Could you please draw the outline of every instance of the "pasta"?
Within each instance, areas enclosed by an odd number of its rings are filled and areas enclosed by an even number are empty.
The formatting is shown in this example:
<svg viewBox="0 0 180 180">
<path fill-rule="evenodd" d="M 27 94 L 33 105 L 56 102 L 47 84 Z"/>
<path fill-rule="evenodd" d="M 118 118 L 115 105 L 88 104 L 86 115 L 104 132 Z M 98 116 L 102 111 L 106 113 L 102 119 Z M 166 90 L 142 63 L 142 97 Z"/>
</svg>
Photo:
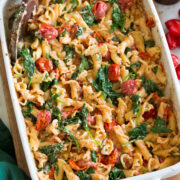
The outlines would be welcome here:
<svg viewBox="0 0 180 180">
<path fill-rule="evenodd" d="M 28 25 L 28 38 L 23 38 L 22 47 L 19 51 L 19 55 L 12 69 L 15 87 L 26 125 L 27 134 L 36 165 L 39 179 L 72 180 L 90 179 L 95 180 L 114 180 L 134 176 L 161 169 L 176 163 L 180 160 L 180 136 L 177 126 L 175 113 L 171 101 L 162 93 L 166 85 L 167 79 L 160 61 L 161 55 L 160 48 L 156 46 L 152 36 L 151 28 L 146 23 L 147 16 L 144 10 L 142 0 L 117 1 L 69 0 L 42 0 Z"/>
</svg>

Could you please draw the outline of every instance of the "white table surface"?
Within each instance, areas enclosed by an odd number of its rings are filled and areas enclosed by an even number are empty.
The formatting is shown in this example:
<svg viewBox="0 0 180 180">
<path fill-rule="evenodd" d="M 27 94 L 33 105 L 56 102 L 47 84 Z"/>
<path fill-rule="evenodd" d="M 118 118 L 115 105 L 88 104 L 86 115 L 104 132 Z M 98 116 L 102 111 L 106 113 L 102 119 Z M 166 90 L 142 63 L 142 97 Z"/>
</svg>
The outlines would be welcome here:
<svg viewBox="0 0 180 180">
<path fill-rule="evenodd" d="M 159 15 L 164 29 L 166 33 L 167 31 L 167 30 L 164 24 L 164 22 L 170 19 L 174 18 L 178 18 L 180 19 L 178 16 L 178 11 L 180 8 L 180 0 L 179 2 L 173 5 L 161 5 L 157 3 L 156 3 Z M 9 121 L 7 113 L 7 109 L 6 108 L 4 95 L 2 85 L 2 81 L 0 76 L 0 117 L 9 128 Z M 177 50 L 172 50 L 172 53 L 176 54 L 180 59 L 180 48 L 175 49 Z"/>
</svg>

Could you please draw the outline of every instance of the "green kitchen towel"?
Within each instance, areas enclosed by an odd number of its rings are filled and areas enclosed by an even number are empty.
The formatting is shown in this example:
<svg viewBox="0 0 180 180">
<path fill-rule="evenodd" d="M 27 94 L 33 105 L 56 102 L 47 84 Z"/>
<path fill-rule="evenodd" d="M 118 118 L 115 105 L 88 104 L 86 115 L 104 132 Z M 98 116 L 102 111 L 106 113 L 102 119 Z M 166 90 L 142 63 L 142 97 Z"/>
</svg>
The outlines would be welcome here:
<svg viewBox="0 0 180 180">
<path fill-rule="evenodd" d="M 15 155 L 12 138 L 9 130 L 4 124 L 0 118 L 0 180 L 28 180 L 30 179 L 21 169 L 17 167 Z"/>
</svg>

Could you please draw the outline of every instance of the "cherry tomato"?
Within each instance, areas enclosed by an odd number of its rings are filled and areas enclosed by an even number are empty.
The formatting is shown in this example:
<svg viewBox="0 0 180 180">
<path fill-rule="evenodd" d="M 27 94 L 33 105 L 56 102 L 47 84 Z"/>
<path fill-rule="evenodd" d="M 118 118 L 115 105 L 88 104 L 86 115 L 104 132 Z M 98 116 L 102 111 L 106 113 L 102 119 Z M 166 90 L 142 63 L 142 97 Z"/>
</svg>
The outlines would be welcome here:
<svg viewBox="0 0 180 180">
<path fill-rule="evenodd" d="M 169 29 L 172 34 L 177 37 L 180 37 L 180 22 L 179 24 L 175 23 L 171 25 Z"/>
<path fill-rule="evenodd" d="M 174 35 L 169 32 L 167 34 L 166 32 L 166 37 L 169 47 L 171 50 L 176 49 L 177 45 L 177 39 Z"/>
<path fill-rule="evenodd" d="M 121 9 L 121 10 L 130 9 L 131 8 L 133 4 L 133 0 L 117 0 L 119 1 L 121 6 L 120 5 Z"/>
<path fill-rule="evenodd" d="M 80 168 L 82 167 L 80 167 L 75 163 L 73 159 L 69 159 L 68 162 L 71 168 L 78 171 L 86 169 L 86 167 Z"/>
<path fill-rule="evenodd" d="M 176 67 L 179 63 L 179 59 L 176 55 L 172 54 L 171 55 L 173 62 L 174 66 Z"/>
<path fill-rule="evenodd" d="M 152 17 L 148 17 L 150 18 L 146 18 L 146 25 L 148 28 L 152 28 L 155 27 L 155 19 Z"/>
<path fill-rule="evenodd" d="M 104 43 L 104 39 L 102 37 L 98 32 L 94 32 L 92 35 L 92 37 L 96 39 L 98 43 Z"/>
<path fill-rule="evenodd" d="M 58 31 L 59 34 L 61 34 L 66 28 L 67 32 L 70 32 L 72 28 L 72 26 L 68 24 L 64 25 L 60 26 L 60 27 Z"/>
<path fill-rule="evenodd" d="M 120 76 L 120 66 L 116 64 L 111 64 L 109 68 L 108 69 L 108 77 L 111 82 L 117 82 Z"/>
<path fill-rule="evenodd" d="M 119 160 L 119 157 L 121 153 L 116 147 L 115 147 L 111 154 L 107 156 L 102 156 L 101 160 L 101 164 L 102 163 L 106 165 L 112 164 L 110 165 L 114 166 Z"/>
<path fill-rule="evenodd" d="M 166 20 L 165 24 L 168 29 L 170 29 L 171 26 L 176 23 L 179 24 L 180 24 L 180 20 L 176 19 L 171 19 L 167 21 Z"/>
<path fill-rule="evenodd" d="M 70 35 L 73 40 L 76 36 L 77 30 L 78 32 L 79 25 L 76 23 L 75 23 L 72 28 L 71 33 Z"/>
<path fill-rule="evenodd" d="M 76 162 L 77 166 L 81 167 L 79 168 L 83 168 L 87 169 L 91 167 L 91 168 L 96 169 L 97 166 L 96 163 L 92 162 L 93 161 L 87 160 L 82 159 Z"/>
<path fill-rule="evenodd" d="M 91 125 L 95 125 L 96 123 L 96 121 L 95 116 L 92 116 L 88 114 L 87 116 L 87 120 Z"/>
<path fill-rule="evenodd" d="M 141 58 L 144 59 L 151 59 L 152 58 L 149 53 L 145 52 L 141 52 L 137 55 Z"/>
<path fill-rule="evenodd" d="M 105 121 L 104 126 L 105 130 L 112 131 L 115 125 L 116 127 L 117 123 L 116 122 L 113 118 L 111 123 L 106 123 Z"/>
<path fill-rule="evenodd" d="M 62 117 L 61 115 L 62 120 L 67 118 L 68 116 L 72 114 L 72 112 L 78 110 L 82 108 L 80 107 L 75 107 L 77 108 L 73 108 L 65 112 L 62 112 Z"/>
<path fill-rule="evenodd" d="M 36 62 L 36 66 L 40 72 L 46 72 L 44 71 L 51 72 L 52 72 L 53 68 L 53 64 L 51 60 L 44 58 L 39 58 Z"/>
<path fill-rule="evenodd" d="M 55 170 L 53 166 L 48 173 L 50 179 L 54 179 L 54 172 Z"/>
<path fill-rule="evenodd" d="M 151 109 L 150 111 L 146 111 L 143 115 L 144 118 L 147 119 L 152 118 L 156 118 L 157 114 L 157 109 L 155 108 Z"/>
<path fill-rule="evenodd" d="M 178 41 L 178 45 L 180 48 L 180 36 L 177 40 Z"/>
<path fill-rule="evenodd" d="M 105 16 L 108 9 L 108 6 L 106 5 L 107 4 L 101 1 L 97 1 L 94 5 L 92 9 L 92 12 L 94 16 L 95 21 L 96 20 L 100 20 Z"/>
<path fill-rule="evenodd" d="M 180 79 L 180 63 L 176 68 L 176 73 L 177 75 L 179 81 Z"/>
<path fill-rule="evenodd" d="M 50 124 L 52 117 L 52 115 L 50 111 L 46 110 L 41 110 L 37 115 L 37 121 L 35 127 L 37 131 L 43 130 Z"/>
<path fill-rule="evenodd" d="M 108 61 L 111 57 L 111 53 L 108 49 L 108 51 L 105 56 L 102 57 L 103 62 L 104 61 Z"/>
<path fill-rule="evenodd" d="M 40 34 L 41 36 L 49 41 L 56 38 L 58 35 L 58 30 L 55 30 L 57 29 L 49 25 L 43 24 L 41 24 L 40 27 Z"/>
<path fill-rule="evenodd" d="M 55 76 L 58 80 L 60 77 L 60 71 L 57 67 L 55 70 Z"/>
<path fill-rule="evenodd" d="M 128 80 L 122 83 L 122 93 L 126 94 L 127 95 L 132 95 L 136 93 L 138 89 L 137 84 L 135 80 Z"/>
</svg>

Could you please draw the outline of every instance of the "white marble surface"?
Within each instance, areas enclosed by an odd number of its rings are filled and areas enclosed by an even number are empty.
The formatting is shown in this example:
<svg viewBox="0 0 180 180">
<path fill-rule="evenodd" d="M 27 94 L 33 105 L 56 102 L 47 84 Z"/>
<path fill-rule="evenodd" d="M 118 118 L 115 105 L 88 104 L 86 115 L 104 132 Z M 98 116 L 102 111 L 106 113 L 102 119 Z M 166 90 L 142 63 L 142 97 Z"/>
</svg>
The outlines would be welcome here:
<svg viewBox="0 0 180 180">
<path fill-rule="evenodd" d="M 178 18 L 178 9 L 180 9 L 180 0 L 179 2 L 173 5 L 161 5 L 157 3 L 156 5 L 157 5 L 158 12 L 162 23 L 164 28 L 165 32 L 167 32 L 167 30 L 164 24 L 164 22 L 170 19 L 174 18 Z M 5 100 L 3 91 L 1 77 L 0 78 L 0 117 L 9 128 L 9 122 L 8 118 L 7 111 L 5 104 Z M 172 51 L 172 53 L 176 54 L 180 59 L 180 48 L 177 49 Z"/>
</svg>

